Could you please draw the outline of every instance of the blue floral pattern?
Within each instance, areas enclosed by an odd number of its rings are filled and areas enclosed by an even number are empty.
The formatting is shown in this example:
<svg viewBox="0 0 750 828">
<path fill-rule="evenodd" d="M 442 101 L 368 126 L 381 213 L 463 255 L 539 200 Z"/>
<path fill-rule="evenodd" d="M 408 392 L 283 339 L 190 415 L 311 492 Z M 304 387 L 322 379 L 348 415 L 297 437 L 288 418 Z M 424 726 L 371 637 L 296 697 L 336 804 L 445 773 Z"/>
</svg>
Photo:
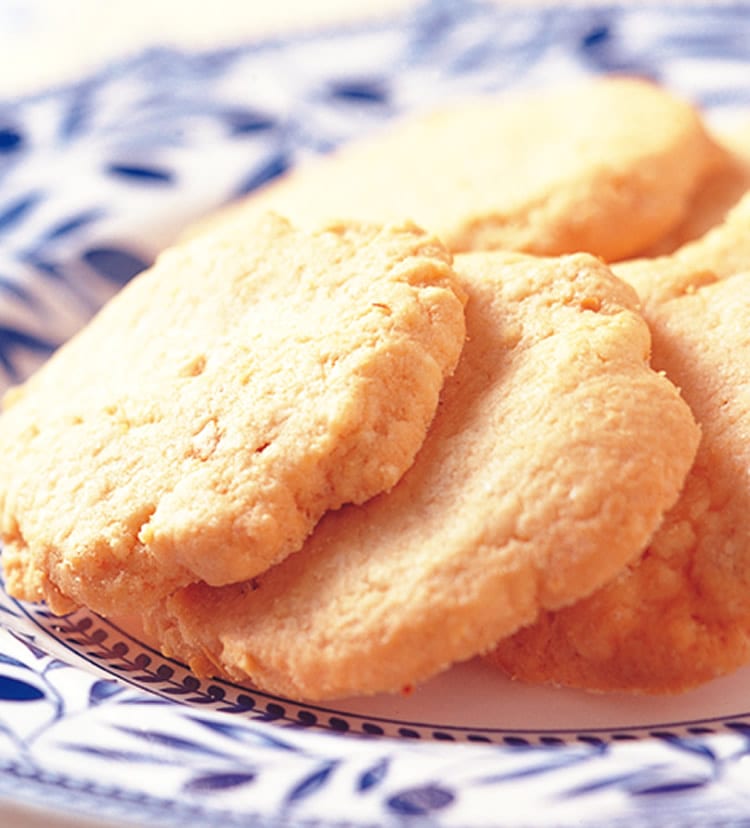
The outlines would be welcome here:
<svg viewBox="0 0 750 828">
<path fill-rule="evenodd" d="M 701 104 L 711 119 L 722 120 L 750 107 L 750 4 L 738 2 L 706 5 L 645 5 L 545 6 L 528 9 L 433 0 L 404 15 L 377 23 L 205 53 L 154 49 L 70 86 L 18 101 L 0 102 L 0 390 L 31 372 L 192 220 L 232 198 L 247 193 L 308 157 L 372 131 L 402 113 L 471 93 L 521 89 L 549 81 L 601 72 L 632 72 L 662 81 Z M 217 680 L 201 681 L 120 628 L 83 610 L 60 619 L 12 600 L 0 589 L 0 798 L 146 825 L 435 825 L 653 825 L 740 825 L 749 811 L 750 706 L 729 716 L 673 721 L 633 728 L 544 731 L 522 722 L 517 729 L 465 728 L 306 706 Z"/>
<path fill-rule="evenodd" d="M 453 745 L 425 744 L 319 733 L 289 721 L 269 725 L 264 719 L 229 716 L 212 706 L 202 710 L 200 695 L 183 706 L 131 687 L 95 671 L 83 670 L 48 652 L 48 640 L 18 605 L 4 598 L 2 613 L 16 617 L 0 635 L 0 793 L 31 799 L 42 797 L 69 810 L 82 800 L 96 813 L 122 817 L 136 808 L 139 824 L 168 825 L 189 819 L 202 825 L 238 824 L 270 814 L 287 824 L 382 825 L 413 817 L 429 817 L 431 824 L 460 825 L 535 824 L 573 825 L 596 824 L 607 813 L 607 824 L 649 825 L 655 809 L 665 809 L 674 824 L 725 824 L 748 803 L 742 766 L 750 755 L 750 724 L 729 728 L 724 734 L 698 737 L 665 733 L 649 740 L 618 741 L 592 738 L 549 744 Z"/>
</svg>

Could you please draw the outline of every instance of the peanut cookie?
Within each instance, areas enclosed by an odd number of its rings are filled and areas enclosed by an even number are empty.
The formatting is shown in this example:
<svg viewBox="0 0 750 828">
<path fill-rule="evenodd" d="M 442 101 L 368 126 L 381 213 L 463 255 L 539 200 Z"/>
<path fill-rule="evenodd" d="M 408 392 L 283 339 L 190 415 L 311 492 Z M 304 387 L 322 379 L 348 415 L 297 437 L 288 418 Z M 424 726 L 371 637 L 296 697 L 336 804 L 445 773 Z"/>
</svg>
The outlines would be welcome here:
<svg viewBox="0 0 750 828">
<path fill-rule="evenodd" d="M 625 264 L 618 271 L 633 276 L 649 300 L 643 309 L 653 334 L 653 366 L 664 371 L 681 389 L 703 431 L 695 462 L 679 498 L 650 542 L 643 557 L 594 595 L 560 612 L 544 614 L 536 624 L 501 643 L 490 658 L 509 673 L 524 680 L 541 681 L 590 689 L 647 692 L 678 692 L 727 673 L 750 661 L 750 400 L 750 197 L 746 197 L 723 225 L 669 258 Z"/>
<path fill-rule="evenodd" d="M 3 474 L 0 486 L 0 524 L 9 592 L 32 601 L 45 598 L 59 610 L 78 602 L 105 613 L 140 609 L 179 586 L 200 579 L 216 585 L 250 578 L 298 548 L 324 511 L 389 489 L 411 464 L 433 417 L 445 376 L 453 371 L 465 337 L 463 298 L 444 246 L 417 228 L 337 225 L 304 234 L 277 217 L 267 216 L 247 225 L 235 239 L 200 240 L 164 252 L 153 268 L 135 279 L 25 386 L 10 395 L 0 425 Z"/>
<path fill-rule="evenodd" d="M 310 164 L 203 224 L 201 229 L 228 233 L 251 212 L 270 208 L 304 223 L 345 216 L 376 221 L 410 219 L 437 233 L 453 251 L 505 249 L 551 254 L 588 251 L 610 261 L 635 255 L 662 237 L 680 222 L 699 182 L 720 160 L 721 154 L 707 134 L 695 109 L 653 84 L 633 79 L 608 78 L 583 81 L 562 89 L 526 94 L 518 99 L 486 98 L 407 120 L 371 140 L 353 143 L 332 157 Z"/>
<path fill-rule="evenodd" d="M 599 261 L 585 254 L 541 261 L 518 254 L 478 253 L 458 256 L 455 266 L 467 292 L 467 342 L 455 374 L 446 383 L 438 412 L 413 466 L 390 493 L 325 515 L 300 551 L 252 581 L 220 588 L 197 583 L 176 592 L 145 619 L 166 653 L 187 661 L 199 673 L 221 672 L 237 680 L 252 679 L 265 690 L 311 699 L 399 690 L 492 646 L 498 638 L 533 620 L 541 608 L 564 606 L 610 579 L 641 549 L 678 493 L 698 441 L 698 428 L 674 385 L 648 367 L 649 333 L 636 308 L 636 295 Z"/>
</svg>

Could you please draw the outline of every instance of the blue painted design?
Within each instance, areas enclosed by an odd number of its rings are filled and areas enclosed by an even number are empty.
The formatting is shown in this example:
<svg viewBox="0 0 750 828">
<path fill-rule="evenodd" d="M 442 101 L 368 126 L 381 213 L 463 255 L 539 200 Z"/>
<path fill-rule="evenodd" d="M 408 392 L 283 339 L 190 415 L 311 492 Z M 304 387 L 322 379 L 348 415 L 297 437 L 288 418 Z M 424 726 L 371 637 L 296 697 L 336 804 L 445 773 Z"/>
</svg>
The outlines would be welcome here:
<svg viewBox="0 0 750 828">
<path fill-rule="evenodd" d="M 37 660 L 45 659 L 47 656 L 47 652 L 35 644 L 34 636 L 28 633 L 19 631 L 14 626 L 8 628 L 10 633 L 16 640 L 20 644 Z M 11 611 L 14 607 L 3 607 L 8 609 L 10 614 L 18 619 L 18 614 Z M 0 583 L 3 581 L 0 577 Z M 2 593 L 0 593 L 0 598 L 2 597 Z"/>
<path fill-rule="evenodd" d="M 601 24 L 591 29 L 581 38 L 581 45 L 583 49 L 597 48 L 606 43 L 610 40 L 611 34 L 609 26 L 605 24 Z"/>
<path fill-rule="evenodd" d="M 357 790 L 361 792 L 367 791 L 380 785 L 386 777 L 390 763 L 387 758 L 382 758 L 374 765 L 361 774 L 357 780 Z"/>
<path fill-rule="evenodd" d="M 170 764 L 161 757 L 157 758 L 153 755 L 149 753 L 130 750 L 121 750 L 110 748 L 94 747 L 90 745 L 79 745 L 72 743 L 65 743 L 64 748 L 72 754 L 77 754 L 102 760 L 120 763 L 165 765 L 163 764 Z"/>
<path fill-rule="evenodd" d="M 175 176 L 173 172 L 167 169 L 144 165 L 109 163 L 105 169 L 108 174 L 122 178 L 132 183 L 139 184 L 173 184 Z"/>
<path fill-rule="evenodd" d="M 563 769 L 569 769 L 580 764 L 589 762 L 596 757 L 602 755 L 602 751 L 585 750 L 578 752 L 572 749 L 560 750 L 543 750 L 527 745 L 525 752 L 522 747 L 517 753 L 524 752 L 532 757 L 534 761 L 518 765 L 507 769 L 499 774 L 485 775 L 475 780 L 475 784 L 492 785 L 513 780 L 522 780 L 556 773 Z"/>
<path fill-rule="evenodd" d="M 83 324 L 104 300 L 150 261 L 170 238 L 158 232 L 165 218 L 186 222 L 235 195 L 253 190 L 288 170 L 300 157 L 329 149 L 424 102 L 612 69 L 663 79 L 719 116 L 750 105 L 750 5 L 734 2 L 707 7 L 610 4 L 593 8 L 549 5 L 528 9 L 434 0 L 392 20 L 201 54 L 157 48 L 79 83 L 26 101 L 4 104 L 0 113 L 0 227 L 2 250 L 0 357 L 4 385 L 21 378 L 60 343 L 49 308 L 66 307 L 69 329 Z M 532 728 L 481 730 L 345 713 L 327 706 L 301 705 L 218 680 L 202 681 L 111 625 L 83 611 L 59 620 L 41 608 L 22 608 L 0 592 L 0 659 L 5 697 L 0 725 L 0 796 L 53 803 L 61 811 L 138 819 L 143 825 L 190 824 L 231 826 L 288 822 L 291 809 L 300 823 L 329 827 L 333 796 L 354 827 L 415 819 L 439 826 L 478 824 L 510 798 L 526 808 L 529 824 L 644 826 L 657 811 L 667 824 L 738 824 L 746 797 L 742 769 L 750 753 L 750 713 L 614 731 L 540 733 Z M 70 655 L 65 661 L 47 655 L 52 641 Z M 267 76 L 281 94 L 269 97 L 261 82 Z M 59 153 L 51 180 L 49 154 Z M 636 752 L 648 744 L 648 762 Z M 102 669 L 118 681 L 101 680 Z"/>
<path fill-rule="evenodd" d="M 85 229 L 95 222 L 101 219 L 105 213 L 104 209 L 100 208 L 94 208 L 85 210 L 71 216 L 66 216 L 64 219 L 45 230 L 41 238 L 41 242 L 49 242 L 60 239 L 71 234 Z M 55 268 L 54 264 L 49 267 Z"/>
<path fill-rule="evenodd" d="M 16 371 L 14 363 L 14 355 L 18 348 L 46 356 L 51 354 L 56 348 L 56 344 L 41 337 L 5 326 L 0 325 L 0 363 L 10 377 L 17 381 L 21 378 Z"/>
<path fill-rule="evenodd" d="M 25 286 L 0 274 L 0 290 L 16 298 L 28 306 L 34 306 L 37 302 Z"/>
<path fill-rule="evenodd" d="M 235 198 L 244 195 L 270 182 L 289 170 L 292 165 L 292 163 L 288 155 L 282 152 L 274 156 L 259 167 L 252 170 L 252 171 L 246 180 L 240 182 L 234 194 Z"/>
<path fill-rule="evenodd" d="M 171 733 L 152 730 L 146 733 L 132 727 L 119 727 L 120 731 L 141 740 L 145 740 L 152 744 L 168 747 L 173 750 L 204 756 L 225 756 L 225 754 L 206 744 L 184 738 Z"/>
<path fill-rule="evenodd" d="M 186 783 L 183 789 L 188 792 L 203 792 L 214 793 L 218 791 L 224 791 L 248 785 L 256 780 L 256 774 L 249 772 L 244 773 L 222 773 L 210 774 L 194 777 Z"/>
<path fill-rule="evenodd" d="M 583 783 L 572 786 L 562 791 L 559 795 L 560 799 L 574 799 L 604 791 L 613 790 L 626 790 L 632 792 L 638 788 L 634 783 L 638 780 L 649 777 L 650 769 L 634 771 L 629 771 L 622 773 L 598 775 Z"/>
<path fill-rule="evenodd" d="M 338 762 L 326 762 L 296 784 L 289 792 L 286 798 L 287 803 L 297 802 L 313 795 L 320 791 L 329 781 L 330 777 L 334 773 L 338 766 Z"/>
<path fill-rule="evenodd" d="M 369 80 L 349 80 L 335 81 L 330 87 L 329 93 L 332 98 L 347 102 L 373 104 L 382 104 L 388 102 L 390 91 L 386 79 L 371 79 Z"/>
<path fill-rule="evenodd" d="M 11 203 L 0 206 L 0 232 L 5 232 L 12 228 L 23 220 L 40 202 L 42 196 L 40 192 L 25 193 L 20 198 L 14 199 Z"/>
<path fill-rule="evenodd" d="M 28 682 L 22 680 L 7 676 L 0 675 L 0 702 L 25 702 L 36 701 L 44 698 L 44 692 L 34 685 Z"/>
<path fill-rule="evenodd" d="M 22 668 L 27 669 L 25 664 L 21 660 L 11 657 L 0 652 L 0 664 L 3 664 Z"/>
<path fill-rule="evenodd" d="M 148 262 L 141 256 L 125 249 L 114 247 L 102 247 L 89 248 L 83 252 L 82 259 L 90 266 L 101 275 L 118 284 L 124 284 L 137 274 L 148 267 Z"/>
<path fill-rule="evenodd" d="M 660 784 L 643 784 L 636 788 L 630 787 L 630 793 L 639 796 L 652 796 L 679 793 L 690 791 L 701 788 L 705 788 L 706 784 L 710 781 L 710 777 L 705 777 L 697 779 L 680 779 L 674 780 Z"/>
<path fill-rule="evenodd" d="M 85 84 L 81 87 L 72 89 L 70 94 L 64 102 L 62 114 L 58 128 L 58 133 L 61 143 L 68 143 L 85 132 L 90 125 L 93 114 L 92 108 L 93 103 L 90 97 L 89 85 Z"/>
<path fill-rule="evenodd" d="M 448 806 L 455 800 L 455 793 L 445 787 L 431 786 L 425 786 L 406 790 L 389 798 L 386 804 L 391 811 L 406 816 L 425 816 Z"/>
<path fill-rule="evenodd" d="M 17 152 L 24 147 L 24 137 L 21 131 L 12 127 L 0 127 L 0 154 L 9 154 Z"/>
<path fill-rule="evenodd" d="M 89 691 L 89 703 L 92 705 L 100 704 L 109 700 L 113 697 L 123 692 L 123 688 L 121 684 L 113 680 L 106 679 L 97 681 L 92 685 Z"/>
<path fill-rule="evenodd" d="M 222 116 L 233 135 L 252 135 L 272 129 L 276 124 L 275 120 L 271 115 L 267 114 L 260 110 L 252 110 L 234 109 L 224 112 Z"/>
<path fill-rule="evenodd" d="M 248 731 L 241 721 L 233 722 L 225 719 L 218 720 L 201 717 L 191 716 L 190 721 L 228 738 L 238 741 L 264 745 L 278 751 L 294 751 L 295 747 L 293 742 L 283 738 L 280 733 L 272 729 L 267 729 Z"/>
</svg>

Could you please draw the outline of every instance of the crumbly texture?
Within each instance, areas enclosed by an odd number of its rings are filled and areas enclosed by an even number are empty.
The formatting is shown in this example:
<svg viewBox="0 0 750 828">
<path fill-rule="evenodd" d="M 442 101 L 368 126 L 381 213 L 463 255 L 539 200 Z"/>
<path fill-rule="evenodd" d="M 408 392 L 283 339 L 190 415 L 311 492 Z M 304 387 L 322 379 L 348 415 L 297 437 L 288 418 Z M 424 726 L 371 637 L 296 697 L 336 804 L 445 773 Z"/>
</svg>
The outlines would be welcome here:
<svg viewBox="0 0 750 828">
<path fill-rule="evenodd" d="M 583 81 L 564 88 L 526 94 L 517 98 L 485 98 L 403 121 L 372 140 L 352 143 L 330 158 L 310 163 L 189 232 L 229 232 L 249 214 L 269 207 L 298 221 L 317 223 L 322 218 L 346 216 L 379 221 L 409 218 L 437 233 L 453 251 L 505 249 L 550 255 L 586 251 L 611 261 L 634 255 L 657 241 L 680 222 L 701 180 L 725 159 L 704 128 L 696 111 L 689 104 L 645 81 L 616 77 Z"/>
<path fill-rule="evenodd" d="M 516 678 L 597 690 L 666 693 L 682 691 L 727 673 L 750 661 L 750 335 L 747 330 L 750 308 L 750 199 L 746 199 L 723 225 L 668 259 L 638 262 L 619 269 L 624 274 L 636 271 L 639 285 L 650 298 L 644 309 L 653 335 L 653 364 L 680 386 L 702 429 L 701 445 L 681 496 L 647 547 L 644 556 L 593 596 L 557 613 L 545 613 L 535 625 L 500 643 L 490 659 Z"/>
<path fill-rule="evenodd" d="M 28 383 L 8 395 L 0 429 L 3 474 L 0 483 L 0 529 L 8 591 L 27 600 L 46 599 L 58 611 L 80 602 L 102 613 L 138 611 L 180 586 L 199 579 L 217 585 L 253 577 L 299 547 L 323 512 L 347 502 L 360 502 L 392 486 L 412 463 L 436 409 L 445 376 L 453 371 L 465 339 L 464 297 L 451 266 L 451 256 L 435 238 L 410 225 L 381 228 L 340 223 L 310 234 L 271 214 L 247 225 L 234 239 L 201 240 L 166 251 L 153 268 L 135 279 Z"/>
<path fill-rule="evenodd" d="M 175 593 L 145 620 L 167 654 L 188 662 L 196 672 L 253 681 L 264 690 L 309 699 L 399 690 L 489 648 L 499 637 L 534 619 L 540 609 L 563 606 L 608 581 L 641 550 L 677 494 L 691 463 L 699 436 L 693 417 L 674 386 L 648 366 L 650 334 L 636 308 L 636 295 L 601 263 L 586 254 L 547 260 L 502 253 L 477 253 L 457 257 L 455 266 L 467 292 L 467 342 L 455 374 L 446 383 L 438 413 L 413 466 L 390 493 L 325 516 L 300 551 L 255 580 L 218 589 L 197 583 Z"/>
</svg>

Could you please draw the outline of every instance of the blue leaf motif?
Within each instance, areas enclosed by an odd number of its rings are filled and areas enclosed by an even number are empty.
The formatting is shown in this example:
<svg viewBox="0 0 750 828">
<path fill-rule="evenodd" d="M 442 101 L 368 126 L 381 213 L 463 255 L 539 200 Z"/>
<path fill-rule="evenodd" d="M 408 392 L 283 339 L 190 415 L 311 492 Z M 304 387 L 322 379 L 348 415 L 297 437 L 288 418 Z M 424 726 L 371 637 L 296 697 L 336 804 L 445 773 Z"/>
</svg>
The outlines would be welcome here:
<svg viewBox="0 0 750 828">
<path fill-rule="evenodd" d="M 101 275 L 118 284 L 123 284 L 148 266 L 148 262 L 132 252 L 120 248 L 110 247 L 97 247 L 86 250 L 83 254 L 83 260 Z"/>
<path fill-rule="evenodd" d="M 37 205 L 41 198 L 41 193 L 32 192 L 23 196 L 2 209 L 0 213 L 0 231 L 6 230 L 18 223 Z"/>
<path fill-rule="evenodd" d="M 74 138 L 80 134 L 85 130 L 90 119 L 90 114 L 91 108 L 86 90 L 84 89 L 77 93 L 72 99 L 59 124 L 59 136 L 66 141 Z"/>
<path fill-rule="evenodd" d="M 25 349 L 40 354 L 49 354 L 56 348 L 55 344 L 27 333 L 0 325 L 0 363 L 10 376 L 16 378 L 17 372 L 10 355 L 18 348 Z"/>
<path fill-rule="evenodd" d="M 32 306 L 36 306 L 36 300 L 28 291 L 28 290 L 10 278 L 0 275 L 0 290 L 6 293 L 10 294 L 26 304 Z"/>
<path fill-rule="evenodd" d="M 84 227 L 94 221 L 100 218 L 103 214 L 103 210 L 99 209 L 90 209 L 79 213 L 68 218 L 55 225 L 44 233 L 43 238 L 46 241 L 58 239 Z"/>
<path fill-rule="evenodd" d="M 696 740 L 683 738 L 671 733 L 654 732 L 651 735 L 664 741 L 674 748 L 706 759 L 713 763 L 717 761 L 717 757 L 714 751 L 707 745 Z"/>
<path fill-rule="evenodd" d="M 228 758 L 226 753 L 209 747 L 201 743 L 175 736 L 169 733 L 153 731 L 142 731 L 137 729 L 125 727 L 116 728 L 122 732 L 153 744 L 180 751 L 205 756 Z"/>
<path fill-rule="evenodd" d="M 246 180 L 239 186 L 235 192 L 236 196 L 244 195 L 258 188 L 285 173 L 291 166 L 291 160 L 284 154 L 278 154 L 272 158 L 259 168 L 254 170 Z"/>
<path fill-rule="evenodd" d="M 112 680 L 97 680 L 91 687 L 89 693 L 89 702 L 93 705 L 99 704 L 122 692 L 124 688 L 116 682 Z"/>
<path fill-rule="evenodd" d="M 187 792 L 213 792 L 227 790 L 231 790 L 252 783 L 256 778 L 256 774 L 252 772 L 246 772 L 242 773 L 228 773 L 208 774 L 195 777 L 187 782 L 182 788 Z"/>
<path fill-rule="evenodd" d="M 581 46 L 585 49 L 596 47 L 610 40 L 611 34 L 609 26 L 605 24 L 599 24 L 587 32 L 581 39 Z"/>
<path fill-rule="evenodd" d="M 313 773 L 309 775 L 291 789 L 286 799 L 287 803 L 296 802 L 312 795 L 324 787 L 330 777 L 338 765 L 337 761 L 332 761 L 324 764 L 317 770 Z"/>
<path fill-rule="evenodd" d="M 119 704 L 123 705 L 149 707 L 150 706 L 160 706 L 164 704 L 164 701 L 158 697 L 130 697 L 122 699 Z"/>
<path fill-rule="evenodd" d="M 23 149 L 24 139 L 23 134 L 17 129 L 13 127 L 0 127 L 0 154 L 9 154 Z"/>
<path fill-rule="evenodd" d="M 36 701 L 45 698 L 44 692 L 34 685 L 18 679 L 7 676 L 0 675 L 0 701 L 23 702 Z"/>
<path fill-rule="evenodd" d="M 36 645 L 33 637 L 26 634 L 19 633 L 15 633 L 11 631 L 11 635 L 31 653 L 35 658 L 40 659 L 47 657 L 47 653 L 42 649 Z"/>
<path fill-rule="evenodd" d="M 374 765 L 362 773 L 357 780 L 357 790 L 361 792 L 367 791 L 381 783 L 385 777 L 389 766 L 389 759 L 383 758 Z"/>
<path fill-rule="evenodd" d="M 171 763 L 164 760 L 162 756 L 157 757 L 153 755 L 139 752 L 97 747 L 86 745 L 77 745 L 69 743 L 64 743 L 63 747 L 68 750 L 109 761 L 146 764 L 157 764 L 161 766 Z"/>
<path fill-rule="evenodd" d="M 573 798 L 603 790 L 612 789 L 617 789 L 626 790 L 631 788 L 631 783 L 642 777 L 641 773 L 637 771 L 604 776 L 593 779 L 589 782 L 574 786 L 559 794 L 566 798 Z"/>
<path fill-rule="evenodd" d="M 19 660 L 0 652 L 0 664 L 4 664 L 25 669 L 30 670 L 31 668 Z"/>
<path fill-rule="evenodd" d="M 172 182 L 174 178 L 174 174 L 167 169 L 150 166 L 130 164 L 111 163 L 105 168 L 108 174 L 123 178 L 133 183 L 140 184 L 168 184 Z"/>
<path fill-rule="evenodd" d="M 555 752 L 547 755 L 545 760 L 536 764 L 522 765 L 510 769 L 502 773 L 492 774 L 477 780 L 476 784 L 488 784 L 493 785 L 501 782 L 538 776 L 554 772 L 578 764 L 587 762 L 602 752 L 597 750 L 593 752 L 577 753 L 572 754 Z"/>
<path fill-rule="evenodd" d="M 20 259 L 36 269 L 44 276 L 59 279 L 63 278 L 63 273 L 61 267 L 54 262 L 47 260 L 35 252 L 25 252 L 20 254 Z"/>
<path fill-rule="evenodd" d="M 246 110 L 234 109 L 224 113 L 224 117 L 232 133 L 236 135 L 252 134 L 270 129 L 275 125 L 274 119 L 260 111 L 254 110 Z"/>
<path fill-rule="evenodd" d="M 262 730 L 243 725 L 238 725 L 227 722 L 193 716 L 189 716 L 190 720 L 212 731 L 239 742 L 248 743 L 261 743 L 277 749 L 294 752 L 301 750 L 292 743 L 283 740 L 274 735 L 270 730 Z"/>
<path fill-rule="evenodd" d="M 702 778 L 698 779 L 681 779 L 675 780 L 661 784 L 644 786 L 630 791 L 633 795 L 642 796 L 669 794 L 691 790 L 698 788 L 705 787 L 711 779 L 708 778 Z"/>
<path fill-rule="evenodd" d="M 384 103 L 388 101 L 389 93 L 386 84 L 380 79 L 366 80 L 337 81 L 330 86 L 330 96 L 343 101 L 369 103 Z"/>
<path fill-rule="evenodd" d="M 456 795 L 449 789 L 434 785 L 407 789 L 389 798 L 386 803 L 389 809 L 401 815 L 416 816 L 425 815 L 444 808 L 453 803 Z"/>
<path fill-rule="evenodd" d="M 6 326 L 0 326 L 0 350 L 4 351 L 14 346 L 19 346 L 42 353 L 50 352 L 56 346 L 51 342 L 43 339 Z"/>
</svg>

